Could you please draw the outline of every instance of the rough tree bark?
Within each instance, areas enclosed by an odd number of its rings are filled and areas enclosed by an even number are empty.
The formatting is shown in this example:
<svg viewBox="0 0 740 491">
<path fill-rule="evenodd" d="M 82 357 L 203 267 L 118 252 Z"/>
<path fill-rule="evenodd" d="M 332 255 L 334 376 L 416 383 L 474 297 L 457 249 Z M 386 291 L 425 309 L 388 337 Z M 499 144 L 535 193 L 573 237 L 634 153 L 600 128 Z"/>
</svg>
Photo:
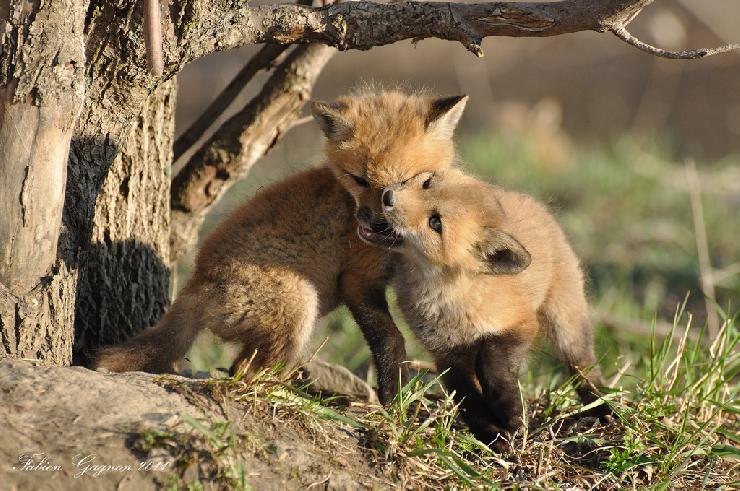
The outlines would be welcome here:
<svg viewBox="0 0 740 491">
<path fill-rule="evenodd" d="M 631 19 L 653 0 L 572 0 L 540 3 L 504 2 L 472 4 L 412 2 L 393 4 L 357 2 L 319 7 L 299 5 L 271 5 L 251 7 L 243 0 L 174 0 L 145 2 L 161 9 L 163 76 L 153 78 L 147 68 L 142 18 L 144 2 L 125 0 L 13 0 L 0 3 L 0 310 L 0 356 L 43 358 L 59 364 L 71 363 L 74 343 L 75 360 L 82 362 L 100 344 L 115 342 L 155 322 L 165 307 L 170 259 L 170 172 L 173 138 L 174 76 L 186 64 L 210 53 L 254 43 L 298 44 L 312 42 L 344 49 L 365 49 L 406 39 L 438 38 L 462 42 L 474 54 L 481 55 L 480 42 L 486 36 L 548 36 L 584 30 L 610 32 L 638 48 L 659 56 L 696 58 L 734 47 L 671 53 L 642 43 L 625 30 Z M 296 48 L 260 94 L 241 113 L 241 119 L 228 121 L 198 154 L 202 161 L 190 161 L 177 181 L 172 206 L 176 210 L 173 252 L 186 247 L 200 218 L 219 195 L 290 127 L 329 53 L 324 45 Z"/>
<path fill-rule="evenodd" d="M 168 302 L 169 268 L 169 196 L 174 128 L 175 83 L 170 80 L 148 97 L 131 130 L 121 138 L 117 154 L 103 175 L 97 176 L 99 187 L 82 185 L 83 179 L 69 184 L 82 193 L 78 199 L 95 204 L 91 217 L 76 213 L 77 207 L 69 200 L 65 220 L 69 224 L 89 220 L 82 235 L 76 235 L 77 250 L 68 252 L 77 265 L 78 276 L 75 315 L 75 362 L 85 363 L 94 347 L 118 342 L 157 322 Z M 84 138 L 73 141 L 71 161 L 76 167 L 97 167 L 98 152 L 111 152 L 108 142 L 95 139 Z"/>
<path fill-rule="evenodd" d="M 64 212 L 43 223 L 55 233 L 53 244 L 57 254 L 45 253 L 46 264 L 34 258 L 36 247 L 26 247 L 8 261 L 15 268 L 35 269 L 45 274 L 26 295 L 5 275 L 0 284 L 0 329 L 3 345 L 0 355 L 44 359 L 61 364 L 70 364 L 74 350 L 76 360 L 83 363 L 89 351 L 103 343 L 114 342 L 155 322 L 162 313 L 168 296 L 169 186 L 174 124 L 174 81 L 154 81 L 146 72 L 140 23 L 141 9 L 137 2 L 89 2 L 67 0 L 44 2 L 12 2 L 8 13 L 0 11 L 5 34 L 2 45 L 2 94 L 15 93 L 14 99 L 3 99 L 3 132 L 20 131 L 21 135 L 34 135 L 33 128 L 6 124 L 8 111 L 23 103 L 42 113 L 47 106 L 58 110 L 60 120 L 37 118 L 53 128 L 67 128 L 66 141 L 59 135 L 57 146 L 64 149 L 64 157 L 58 164 L 62 179 L 66 169 L 66 197 L 63 188 L 57 199 L 64 200 Z M 51 77 L 65 75 L 71 68 L 80 83 L 72 88 L 79 92 L 87 79 L 85 99 L 68 94 L 63 98 L 52 98 L 51 88 L 58 86 Z M 9 179 L 11 167 L 33 164 L 5 151 L 1 156 L 0 179 Z M 54 196 L 35 193 L 32 197 L 50 205 L 40 208 L 48 215 L 54 208 Z M 31 197 L 3 194 L 3 210 Z M 4 228 L 0 237 L 0 249 L 5 251 L 14 243 Z M 70 58 L 62 47 L 76 41 L 78 58 Z M 15 278 L 30 282 L 33 276 L 3 267 Z M 76 112 L 69 105 L 75 101 L 78 105 Z"/>
<path fill-rule="evenodd" d="M 0 200 L 0 338 L 4 352 L 13 356 L 46 358 L 58 363 L 69 363 L 72 343 L 71 329 L 56 329 L 56 325 L 69 325 L 73 315 L 74 288 L 66 274 L 66 266 L 57 261 L 57 244 L 60 236 L 69 145 L 76 119 L 82 107 L 84 96 L 83 70 L 84 66 L 83 34 L 84 4 L 82 0 L 57 1 L 42 10 L 30 2 L 3 3 L 0 7 L 0 49 L 0 189 L 6 199 Z"/>
</svg>

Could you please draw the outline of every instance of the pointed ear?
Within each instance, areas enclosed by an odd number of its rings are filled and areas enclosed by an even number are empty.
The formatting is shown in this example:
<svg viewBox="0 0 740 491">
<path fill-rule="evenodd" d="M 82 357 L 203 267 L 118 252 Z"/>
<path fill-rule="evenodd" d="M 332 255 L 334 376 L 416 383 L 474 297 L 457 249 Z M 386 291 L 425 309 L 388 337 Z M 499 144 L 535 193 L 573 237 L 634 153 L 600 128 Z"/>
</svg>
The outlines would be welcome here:
<svg viewBox="0 0 740 491">
<path fill-rule="evenodd" d="M 331 103 L 311 101 L 311 111 L 312 115 L 319 125 L 320 128 L 330 142 L 337 144 L 346 141 L 351 137 L 353 130 L 352 126 L 342 117 L 342 112 L 347 109 L 347 105 L 339 102 Z"/>
<path fill-rule="evenodd" d="M 429 114 L 426 121 L 426 129 L 428 133 L 433 133 L 440 138 L 451 138 L 465 108 L 468 99 L 468 95 L 460 95 L 451 97 L 436 99 L 431 101 Z"/>
<path fill-rule="evenodd" d="M 488 229 L 484 240 L 476 245 L 476 250 L 482 262 L 482 272 L 484 273 L 497 275 L 502 274 L 515 274 L 520 272 L 527 268 L 531 262 L 531 255 L 520 242 L 508 234 L 499 230 L 492 229 Z"/>
</svg>

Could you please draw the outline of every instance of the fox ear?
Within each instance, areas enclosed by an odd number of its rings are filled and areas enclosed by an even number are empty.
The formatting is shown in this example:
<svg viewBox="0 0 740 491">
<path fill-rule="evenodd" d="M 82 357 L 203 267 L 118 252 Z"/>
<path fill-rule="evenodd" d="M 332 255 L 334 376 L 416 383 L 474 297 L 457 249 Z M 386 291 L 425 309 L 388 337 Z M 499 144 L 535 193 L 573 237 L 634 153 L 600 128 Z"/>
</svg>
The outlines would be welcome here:
<svg viewBox="0 0 740 491">
<path fill-rule="evenodd" d="M 482 262 L 483 273 L 496 275 L 505 274 L 515 274 L 520 272 L 527 268 L 531 262 L 531 256 L 521 243 L 510 235 L 499 230 L 491 229 L 487 229 L 485 239 L 476 245 L 476 250 Z"/>
<path fill-rule="evenodd" d="M 325 102 L 311 101 L 311 111 L 312 115 L 317 122 L 320 128 L 330 142 L 337 144 L 346 141 L 351 137 L 353 130 L 352 126 L 342 116 L 341 112 L 347 109 L 347 105 L 340 102 L 329 103 Z"/>
<path fill-rule="evenodd" d="M 457 96 L 435 99 L 431 101 L 429 114 L 426 121 L 426 129 L 428 133 L 433 133 L 440 138 L 451 138 L 465 108 L 468 98 L 466 94 Z"/>
</svg>

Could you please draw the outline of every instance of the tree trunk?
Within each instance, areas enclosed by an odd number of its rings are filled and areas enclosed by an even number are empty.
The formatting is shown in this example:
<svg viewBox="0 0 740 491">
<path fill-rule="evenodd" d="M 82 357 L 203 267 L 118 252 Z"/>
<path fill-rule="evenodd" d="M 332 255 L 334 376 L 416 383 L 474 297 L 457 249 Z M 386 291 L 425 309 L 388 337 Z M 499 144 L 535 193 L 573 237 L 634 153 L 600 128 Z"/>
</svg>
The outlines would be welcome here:
<svg viewBox="0 0 740 491">
<path fill-rule="evenodd" d="M 50 1 L 44 8 L 37 2 L 4 2 L 0 7 L 0 187 L 2 194 L 0 201 L 0 336 L 3 353 L 18 357 L 45 358 L 57 363 L 70 363 L 73 331 L 56 326 L 71 326 L 74 298 L 73 283 L 66 274 L 66 266 L 57 262 L 57 246 L 60 235 L 70 139 L 84 99 L 84 55 L 83 46 L 84 2 L 79 0 Z"/>
<path fill-rule="evenodd" d="M 101 3 L 78 0 L 27 2 L 18 0 L 0 7 L 1 75 L 0 88 L 5 99 L 0 100 L 0 186 L 13 192 L 0 194 L 0 210 L 7 219 L 0 220 L 0 355 L 42 359 L 58 364 L 70 364 L 74 360 L 83 364 L 95 347 L 120 340 L 156 322 L 167 303 L 169 254 L 169 194 L 174 126 L 175 81 L 157 81 L 148 76 L 145 66 L 137 62 L 143 58 L 143 44 L 131 42 L 131 35 L 141 35 L 141 2 L 118 1 Z M 83 79 L 88 83 L 83 105 Z"/>
<path fill-rule="evenodd" d="M 168 302 L 169 262 L 170 187 L 174 124 L 175 83 L 171 81 L 164 84 L 148 98 L 132 129 L 122 142 L 122 146 L 109 168 L 100 187 L 78 187 L 82 201 L 95 204 L 92 220 L 86 229 L 90 231 L 90 238 L 78 236 L 82 244 L 75 260 L 79 264 L 74 325 L 74 363 L 86 363 L 92 350 L 102 345 L 117 343 L 157 322 Z M 73 141 L 72 157 L 79 162 L 94 162 L 99 151 L 109 151 L 106 144 L 83 139 Z M 85 217 L 75 216 L 77 208 L 69 201 L 65 218 L 69 225 Z"/>
</svg>

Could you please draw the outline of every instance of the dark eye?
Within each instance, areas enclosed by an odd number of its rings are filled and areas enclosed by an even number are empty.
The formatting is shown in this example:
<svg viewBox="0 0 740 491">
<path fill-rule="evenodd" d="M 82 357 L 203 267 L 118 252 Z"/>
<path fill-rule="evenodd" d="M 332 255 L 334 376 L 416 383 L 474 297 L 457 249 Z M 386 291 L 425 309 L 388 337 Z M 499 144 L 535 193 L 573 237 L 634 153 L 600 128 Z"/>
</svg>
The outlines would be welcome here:
<svg viewBox="0 0 740 491">
<path fill-rule="evenodd" d="M 351 176 L 358 185 L 362 187 L 369 187 L 369 184 L 367 180 L 362 177 L 350 174 Z"/>
<path fill-rule="evenodd" d="M 431 228 L 438 233 L 441 233 L 442 227 L 442 223 L 441 218 L 439 214 L 435 213 L 429 219 L 428 223 L 430 227 Z"/>
<path fill-rule="evenodd" d="M 424 190 L 425 189 L 429 189 L 431 184 L 432 176 L 431 176 L 426 180 L 424 181 L 422 186 Z"/>
</svg>

